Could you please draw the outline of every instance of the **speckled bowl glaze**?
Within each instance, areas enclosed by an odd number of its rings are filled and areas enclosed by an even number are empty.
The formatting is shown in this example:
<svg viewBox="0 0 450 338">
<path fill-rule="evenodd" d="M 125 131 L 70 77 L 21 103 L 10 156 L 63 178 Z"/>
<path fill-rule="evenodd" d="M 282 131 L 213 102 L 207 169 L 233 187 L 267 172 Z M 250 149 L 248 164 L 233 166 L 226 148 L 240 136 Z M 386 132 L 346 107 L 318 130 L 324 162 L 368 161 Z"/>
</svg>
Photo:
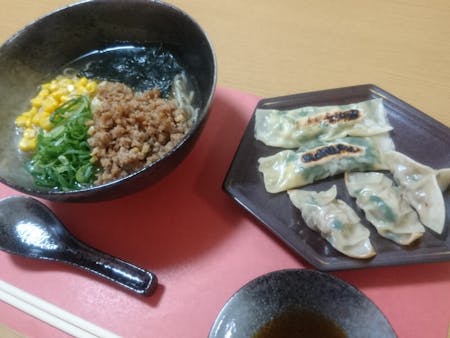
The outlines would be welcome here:
<svg viewBox="0 0 450 338">
<path fill-rule="evenodd" d="M 216 60 L 211 44 L 202 28 L 189 16 L 179 9 L 159 1 L 141 0 L 96 0 L 82 2 L 65 7 L 35 21 L 9 39 L 0 49 L 0 181 L 16 190 L 48 200 L 71 201 L 95 201 L 116 198 L 139 190 L 155 182 L 166 175 L 180 163 L 191 150 L 205 123 L 215 90 L 216 80 Z M 200 108 L 197 121 L 180 143 L 161 159 L 149 166 L 122 179 L 91 188 L 74 191 L 53 191 L 35 186 L 30 175 L 24 170 L 23 161 L 17 149 L 14 120 L 22 111 L 26 110 L 30 99 L 35 95 L 37 86 L 49 79 L 49 74 L 53 74 L 71 61 L 94 50 L 99 50 L 120 44 L 142 45 L 155 43 L 169 46 L 185 69 L 197 88 L 194 105 Z"/>
<path fill-rule="evenodd" d="M 344 331 L 348 337 L 383 338 L 397 337 L 395 333 L 387 320 L 375 304 L 356 288 L 341 280 L 326 273 L 313 270 L 283 270 L 270 273 L 257 278 L 247 284 L 232 296 L 222 309 L 214 323 L 208 338 L 252 338 L 259 329 L 272 319 L 287 311 L 297 311 L 308 310 L 319 314 L 332 321 Z"/>
</svg>

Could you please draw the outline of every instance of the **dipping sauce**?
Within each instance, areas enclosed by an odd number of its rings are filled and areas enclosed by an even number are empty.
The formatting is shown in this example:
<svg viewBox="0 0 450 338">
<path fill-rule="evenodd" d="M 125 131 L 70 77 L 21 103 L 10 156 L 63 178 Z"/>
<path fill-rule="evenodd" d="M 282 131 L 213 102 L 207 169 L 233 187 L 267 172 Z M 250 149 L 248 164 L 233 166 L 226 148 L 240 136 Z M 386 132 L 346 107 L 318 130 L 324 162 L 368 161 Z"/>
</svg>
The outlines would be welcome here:
<svg viewBox="0 0 450 338">
<path fill-rule="evenodd" d="M 272 319 L 261 328 L 258 331 L 252 338 L 347 338 L 347 334 L 335 323 L 324 316 L 315 312 L 304 310 L 299 311 L 293 311 L 285 312 L 279 316 Z"/>
</svg>

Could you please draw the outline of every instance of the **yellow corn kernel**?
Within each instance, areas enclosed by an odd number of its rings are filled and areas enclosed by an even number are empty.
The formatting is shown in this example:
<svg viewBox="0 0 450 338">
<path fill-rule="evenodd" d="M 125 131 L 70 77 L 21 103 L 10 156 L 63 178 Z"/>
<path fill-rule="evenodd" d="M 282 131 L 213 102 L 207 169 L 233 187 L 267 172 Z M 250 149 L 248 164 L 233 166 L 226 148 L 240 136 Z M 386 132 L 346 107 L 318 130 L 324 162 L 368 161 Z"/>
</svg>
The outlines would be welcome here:
<svg viewBox="0 0 450 338">
<path fill-rule="evenodd" d="M 34 115 L 31 119 L 32 126 L 33 125 L 38 125 L 40 120 L 40 114 L 38 113 Z"/>
<path fill-rule="evenodd" d="M 65 95 L 61 96 L 60 100 L 61 104 L 64 103 L 70 99 L 70 96 L 68 95 Z"/>
<path fill-rule="evenodd" d="M 86 93 L 87 92 L 85 88 L 83 88 L 85 87 L 79 84 L 75 84 L 75 88 L 74 89 L 76 94 L 81 95 Z"/>
<path fill-rule="evenodd" d="M 60 87 L 59 86 L 56 80 L 52 80 L 49 84 L 48 88 L 51 92 L 56 90 Z"/>
<path fill-rule="evenodd" d="M 37 109 L 33 107 L 29 110 L 24 112 L 19 116 L 22 116 L 30 118 L 34 116 L 36 114 L 37 110 Z"/>
<path fill-rule="evenodd" d="M 38 127 L 42 127 L 42 121 L 49 117 L 50 115 L 50 114 L 44 111 L 39 111 L 32 119 L 32 123 L 33 125 Z"/>
<path fill-rule="evenodd" d="M 24 137 L 20 140 L 19 145 L 19 149 L 23 151 L 33 151 L 36 147 L 37 139 L 35 138 L 26 138 Z"/>
<path fill-rule="evenodd" d="M 89 83 L 87 83 L 86 88 L 90 95 L 91 94 L 92 94 L 96 92 L 97 88 L 97 83 L 94 81 L 89 81 Z"/>
<path fill-rule="evenodd" d="M 31 100 L 31 102 L 32 106 L 36 108 L 40 108 L 42 105 L 42 99 L 36 96 L 36 97 Z"/>
<path fill-rule="evenodd" d="M 52 92 L 51 95 L 52 98 L 57 101 L 61 101 L 61 97 L 68 94 L 70 92 L 66 89 L 68 88 L 60 88 L 57 90 Z"/>
<path fill-rule="evenodd" d="M 53 126 L 50 120 L 50 115 L 43 114 L 45 115 L 42 115 L 40 120 L 39 123 L 40 127 L 46 130 L 46 131 L 50 131 L 51 130 Z"/>
<path fill-rule="evenodd" d="M 42 99 L 46 99 L 44 98 L 47 97 L 50 93 L 51 92 L 47 89 L 41 89 L 37 96 L 38 97 Z"/>
<path fill-rule="evenodd" d="M 25 138 L 32 139 L 30 138 L 35 138 L 37 135 L 37 133 L 35 129 L 33 128 L 28 128 L 26 129 L 25 130 L 23 136 Z"/>
<path fill-rule="evenodd" d="M 24 112 L 16 118 L 16 122 L 17 126 L 22 127 L 31 127 L 31 121 L 37 111 L 37 109 L 33 107 L 29 110 L 25 112 Z"/>
<path fill-rule="evenodd" d="M 35 107 L 30 107 L 32 108 L 24 113 L 26 116 L 33 117 L 39 110 L 39 109 Z"/>
<path fill-rule="evenodd" d="M 54 97 L 48 96 L 43 103 L 42 108 L 43 111 L 48 113 L 52 113 L 59 105 L 59 102 L 54 99 L 52 98 Z"/>
<path fill-rule="evenodd" d="M 18 127 L 24 128 L 29 124 L 31 119 L 30 117 L 23 114 L 16 118 L 15 122 Z"/>
<path fill-rule="evenodd" d="M 88 83 L 88 79 L 85 77 L 80 78 L 77 82 L 77 84 L 79 84 L 81 86 L 86 86 Z"/>
</svg>

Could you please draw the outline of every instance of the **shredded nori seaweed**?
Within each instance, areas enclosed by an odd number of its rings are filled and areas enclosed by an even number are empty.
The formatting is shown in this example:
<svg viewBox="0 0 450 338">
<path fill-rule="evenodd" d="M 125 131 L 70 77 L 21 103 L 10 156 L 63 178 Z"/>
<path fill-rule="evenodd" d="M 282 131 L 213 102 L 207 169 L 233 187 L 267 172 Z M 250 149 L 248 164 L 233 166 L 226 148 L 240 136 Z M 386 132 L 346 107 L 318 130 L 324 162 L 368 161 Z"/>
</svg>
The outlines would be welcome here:
<svg viewBox="0 0 450 338">
<path fill-rule="evenodd" d="M 82 57 L 77 60 L 70 66 L 80 70 L 79 75 L 94 79 L 122 82 L 137 91 L 142 91 L 152 89 L 156 87 L 160 90 L 163 97 L 167 97 L 170 93 L 173 80 L 176 75 L 182 73 L 183 69 L 179 64 L 172 53 L 161 45 L 156 46 L 137 47 L 133 46 L 121 46 L 91 53 Z"/>
</svg>

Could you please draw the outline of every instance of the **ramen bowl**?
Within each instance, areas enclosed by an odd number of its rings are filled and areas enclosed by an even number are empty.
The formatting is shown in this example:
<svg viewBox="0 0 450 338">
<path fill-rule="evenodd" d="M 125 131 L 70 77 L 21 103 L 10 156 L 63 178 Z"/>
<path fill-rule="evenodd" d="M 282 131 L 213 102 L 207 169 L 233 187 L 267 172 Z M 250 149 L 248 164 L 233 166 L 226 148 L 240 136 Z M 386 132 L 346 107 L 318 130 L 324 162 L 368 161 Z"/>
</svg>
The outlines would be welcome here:
<svg viewBox="0 0 450 338">
<path fill-rule="evenodd" d="M 79 2 L 55 11 L 33 22 L 14 35 L 0 47 L 0 182 L 20 192 L 49 200 L 64 201 L 96 201 L 120 197 L 151 185 L 169 173 L 183 160 L 193 147 L 205 124 L 213 97 L 216 83 L 216 62 L 214 52 L 208 37 L 200 26 L 187 14 L 174 6 L 157 1 L 141 0 L 105 0 Z M 18 148 L 18 134 L 14 119 L 23 112 L 27 110 L 31 99 L 35 96 L 40 85 L 59 74 L 64 67 L 83 56 L 95 53 L 100 55 L 106 50 L 125 48 L 127 45 L 142 49 L 149 45 L 169 52 L 175 58 L 186 74 L 193 92 L 192 105 L 196 110 L 196 117 L 189 129 L 177 144 L 161 157 L 144 167 L 133 172 L 128 175 L 103 184 L 86 186 L 75 189 L 56 189 L 37 185 L 24 164 L 27 158 Z M 141 73 L 136 76 L 145 78 L 146 74 Z"/>
</svg>

